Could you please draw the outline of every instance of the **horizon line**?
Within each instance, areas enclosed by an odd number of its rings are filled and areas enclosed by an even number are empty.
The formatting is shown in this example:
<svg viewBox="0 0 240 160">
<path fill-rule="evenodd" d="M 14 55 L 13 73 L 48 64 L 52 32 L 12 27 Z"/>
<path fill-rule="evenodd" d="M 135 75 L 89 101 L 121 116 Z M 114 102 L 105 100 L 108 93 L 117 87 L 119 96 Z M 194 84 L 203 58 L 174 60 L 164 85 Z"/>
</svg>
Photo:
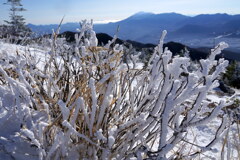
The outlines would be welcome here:
<svg viewBox="0 0 240 160">
<path fill-rule="evenodd" d="M 210 13 L 191 14 L 186 14 L 175 12 L 164 12 L 160 13 L 152 12 L 142 11 L 138 11 L 140 12 L 137 12 L 128 16 L 128 17 L 121 19 L 113 19 L 99 20 L 95 20 L 95 22 L 93 18 L 94 25 L 95 24 L 105 24 L 118 22 L 126 19 L 131 17 L 132 16 L 139 14 L 152 14 L 156 15 L 165 14 L 177 14 L 190 17 L 195 17 L 201 15 L 211 15 L 222 14 L 226 14 L 231 16 L 240 15 L 240 13 L 235 14 L 231 13 L 222 12 Z M 26 23 L 26 25 L 32 24 L 33 25 L 55 25 L 59 23 Z M 85 19 L 83 19 L 79 21 L 67 21 L 64 23 L 62 24 L 73 23 L 78 23 L 83 20 Z M 5 23 L 0 21 L 0 25 L 5 25 L 3 24 Z M 60 19 L 59 22 L 61 21 Z M 91 20 L 90 18 L 89 20 Z"/>
</svg>

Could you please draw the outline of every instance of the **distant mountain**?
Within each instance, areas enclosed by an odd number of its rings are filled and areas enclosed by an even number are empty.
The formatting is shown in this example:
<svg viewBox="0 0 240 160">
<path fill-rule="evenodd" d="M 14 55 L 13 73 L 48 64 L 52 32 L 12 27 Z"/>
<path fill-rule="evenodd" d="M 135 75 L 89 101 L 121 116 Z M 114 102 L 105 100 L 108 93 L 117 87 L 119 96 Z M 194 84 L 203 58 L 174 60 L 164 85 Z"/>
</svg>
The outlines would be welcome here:
<svg viewBox="0 0 240 160">
<path fill-rule="evenodd" d="M 187 25 L 185 24 L 190 24 L 202 26 L 215 27 L 217 25 L 223 25 L 228 22 L 232 20 L 235 20 L 240 19 L 240 15 L 234 15 L 222 14 L 219 13 L 215 14 L 201 14 L 190 18 L 186 20 L 181 22 L 182 24 Z"/>
<path fill-rule="evenodd" d="M 155 43 L 155 45 L 158 41 L 162 31 L 166 29 L 171 32 L 175 30 L 176 28 L 176 24 L 179 23 L 184 20 L 188 19 L 189 17 L 180 14 L 174 13 L 157 14 L 147 13 L 137 13 L 124 20 L 114 23 L 105 24 L 99 25 L 95 25 L 95 28 L 96 32 L 101 32 L 106 33 L 110 35 L 114 35 L 116 33 L 116 29 L 120 26 L 120 29 L 118 34 L 121 39 L 130 39 L 134 41 L 137 41 L 147 43 Z"/>
<path fill-rule="evenodd" d="M 174 13 L 152 14 L 154 13 L 139 12 L 121 21 L 113 23 L 102 24 L 98 24 L 94 25 L 94 30 L 98 33 L 107 33 L 108 35 L 112 35 L 116 34 L 118 25 L 120 29 L 118 33 L 119 39 L 136 41 L 144 43 L 150 43 L 157 44 L 159 40 L 162 31 L 167 29 L 168 34 L 165 41 L 176 41 L 190 45 L 194 39 L 203 40 L 195 45 L 201 46 L 200 42 L 204 42 L 207 38 L 212 40 L 216 37 L 223 37 L 234 38 L 230 40 L 235 42 L 233 43 L 237 45 L 235 38 L 240 38 L 240 15 L 216 14 L 203 14 L 192 17 Z M 28 26 L 35 32 L 40 34 L 47 33 L 51 33 L 52 29 L 56 29 L 58 26 L 57 24 L 53 25 L 37 25 L 29 24 Z M 65 23 L 67 24 L 62 24 L 61 29 L 62 32 L 67 31 L 76 31 L 76 28 L 80 28 L 78 23 Z"/>
</svg>

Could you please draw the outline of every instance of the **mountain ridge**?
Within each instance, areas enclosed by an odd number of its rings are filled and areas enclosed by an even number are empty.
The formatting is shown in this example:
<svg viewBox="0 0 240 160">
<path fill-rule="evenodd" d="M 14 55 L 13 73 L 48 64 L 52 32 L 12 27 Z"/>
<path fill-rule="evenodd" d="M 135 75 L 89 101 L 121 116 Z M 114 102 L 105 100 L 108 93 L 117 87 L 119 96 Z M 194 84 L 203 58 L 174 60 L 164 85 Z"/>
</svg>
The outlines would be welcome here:
<svg viewBox="0 0 240 160">
<path fill-rule="evenodd" d="M 94 24 L 94 30 L 98 33 L 106 33 L 112 36 L 117 33 L 120 39 L 126 40 L 130 40 L 145 43 L 150 43 L 157 44 L 162 31 L 167 29 L 168 34 L 165 41 L 175 41 L 190 45 L 200 46 L 204 44 L 210 44 L 213 39 L 220 36 L 229 38 L 230 44 L 233 40 L 235 42 L 232 44 L 237 44 L 237 38 L 240 38 L 240 14 L 232 15 L 219 13 L 215 14 L 203 14 L 197 15 L 192 17 L 173 12 L 169 13 L 156 14 L 152 13 L 144 12 L 139 12 L 127 18 L 117 22 L 113 22 L 104 24 Z M 56 29 L 58 26 L 58 24 L 44 25 L 37 25 L 29 24 L 28 26 L 35 32 L 42 34 L 52 33 L 52 28 Z M 76 29 L 80 27 L 79 23 L 74 23 L 69 22 L 69 23 L 62 24 L 61 29 L 62 32 L 67 31 L 76 31 Z M 194 38 L 198 40 L 195 44 L 191 44 L 194 42 Z M 118 25 L 120 29 L 117 31 Z M 230 46 L 233 47 L 239 47 L 237 46 Z"/>
</svg>

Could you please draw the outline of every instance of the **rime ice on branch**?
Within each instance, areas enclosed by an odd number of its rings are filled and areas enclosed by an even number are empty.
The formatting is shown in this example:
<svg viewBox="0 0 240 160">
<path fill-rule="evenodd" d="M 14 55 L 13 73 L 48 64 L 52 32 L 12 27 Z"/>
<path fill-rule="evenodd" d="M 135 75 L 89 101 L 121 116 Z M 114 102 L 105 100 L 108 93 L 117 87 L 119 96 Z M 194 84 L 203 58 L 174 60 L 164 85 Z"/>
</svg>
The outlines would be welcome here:
<svg viewBox="0 0 240 160">
<path fill-rule="evenodd" d="M 207 108 L 210 102 L 206 100 L 207 93 L 218 85 L 217 76 L 224 71 L 229 62 L 223 59 L 215 60 L 215 56 L 220 53 L 222 49 L 226 48 L 227 44 L 221 43 L 212 50 L 209 58 L 200 60 L 200 66 L 197 70 L 189 71 L 191 60 L 187 57 L 173 56 L 167 48 L 163 48 L 163 41 L 167 31 L 164 31 L 159 45 L 155 48 L 147 68 L 142 69 L 136 68 L 137 54 L 130 56 L 124 46 L 115 44 L 116 38 L 104 47 L 97 47 L 98 42 L 91 23 L 84 21 L 81 28 L 76 36 L 76 44 L 72 46 L 67 45 L 53 37 L 51 41 L 52 50 L 46 57 L 46 62 L 43 68 L 37 67 L 35 57 L 20 56 L 6 62 L 1 61 L 0 72 L 1 83 L 8 86 L 16 96 L 15 98 L 17 105 L 18 113 L 24 113 L 21 118 L 31 121 L 33 125 L 22 131 L 39 150 L 39 159 L 70 159 L 74 157 L 78 159 L 109 159 L 113 158 L 120 159 L 136 158 L 140 159 L 147 158 L 160 158 L 173 159 L 181 155 L 182 159 L 195 157 L 200 153 L 212 149 L 213 144 L 224 134 L 228 123 L 227 118 L 220 110 L 226 105 L 223 101 L 213 108 Z M 222 114 L 222 122 L 216 130 L 216 137 L 203 146 L 198 146 L 195 152 L 190 154 L 182 152 L 177 155 L 172 152 L 181 142 L 185 142 L 190 129 L 199 125 L 208 123 L 220 114 Z M 44 112 L 47 118 L 40 118 L 37 122 L 33 122 L 31 112 Z M 128 57 L 128 63 L 124 63 L 123 57 Z M 21 103 L 26 103 L 25 108 L 21 107 Z"/>
</svg>

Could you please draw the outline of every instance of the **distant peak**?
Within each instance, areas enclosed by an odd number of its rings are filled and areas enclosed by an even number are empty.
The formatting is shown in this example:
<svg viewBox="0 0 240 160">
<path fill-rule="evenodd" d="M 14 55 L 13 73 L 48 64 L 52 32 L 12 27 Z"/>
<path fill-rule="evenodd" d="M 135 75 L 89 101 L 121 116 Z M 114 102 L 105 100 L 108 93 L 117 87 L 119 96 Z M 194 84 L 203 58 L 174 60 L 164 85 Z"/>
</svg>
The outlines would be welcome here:
<svg viewBox="0 0 240 160">
<path fill-rule="evenodd" d="M 141 11 L 139 12 L 138 12 L 132 15 L 131 17 L 138 17 L 145 16 L 154 15 L 154 13 Z"/>
<path fill-rule="evenodd" d="M 170 14 L 175 15 L 179 15 L 179 13 L 173 12 L 169 12 L 165 13 L 158 13 L 161 14 Z"/>
<path fill-rule="evenodd" d="M 163 13 L 154 13 L 141 11 L 139 12 L 138 12 L 131 16 L 132 17 L 138 17 L 147 16 L 156 15 L 159 16 L 157 15 L 167 16 L 165 15 L 170 16 L 185 16 L 183 15 L 175 12 Z"/>
<path fill-rule="evenodd" d="M 168 15 L 173 16 L 187 16 L 179 13 L 174 12 L 170 12 L 168 13 L 159 13 L 156 15 L 167 15 L 170 16 Z"/>
<path fill-rule="evenodd" d="M 152 14 L 154 13 L 141 11 L 134 14 L 135 15 L 141 15 Z"/>
<path fill-rule="evenodd" d="M 149 16 L 156 15 L 153 13 L 148 12 L 140 11 L 142 12 L 138 12 L 127 18 L 128 20 L 131 19 L 137 20 L 140 19 L 145 18 Z"/>
</svg>

